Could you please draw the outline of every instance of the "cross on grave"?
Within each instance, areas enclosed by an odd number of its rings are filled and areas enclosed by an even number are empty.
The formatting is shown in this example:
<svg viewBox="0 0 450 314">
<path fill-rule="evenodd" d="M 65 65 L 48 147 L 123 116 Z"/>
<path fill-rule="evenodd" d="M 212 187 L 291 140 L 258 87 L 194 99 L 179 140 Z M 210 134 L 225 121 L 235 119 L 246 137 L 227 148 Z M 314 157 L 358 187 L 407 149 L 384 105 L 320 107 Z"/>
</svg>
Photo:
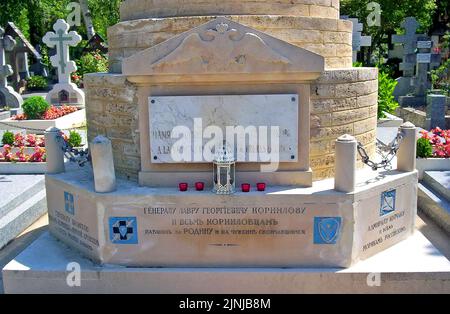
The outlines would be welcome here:
<svg viewBox="0 0 450 314">
<path fill-rule="evenodd" d="M 69 59 L 69 46 L 76 46 L 81 40 L 81 36 L 74 31 L 68 32 L 70 26 L 62 19 L 58 19 L 53 28 L 55 32 L 49 32 L 44 36 L 43 41 L 47 46 L 51 48 L 56 47 L 56 54 L 51 57 L 51 61 L 52 65 L 58 68 L 58 75 L 59 83 L 70 83 L 71 81 L 70 74 L 77 70 L 75 62 Z"/>
<path fill-rule="evenodd" d="M 359 22 L 357 18 L 348 18 L 347 16 L 343 16 L 340 18 L 345 19 L 351 21 L 353 24 L 352 44 L 353 58 L 353 62 L 357 62 L 357 54 L 361 49 L 361 47 L 370 47 L 372 44 L 372 40 L 371 36 L 362 36 L 363 26 L 363 24 Z"/>
<path fill-rule="evenodd" d="M 7 86 L 7 77 L 11 76 L 13 73 L 12 68 L 11 66 L 6 64 L 6 56 L 5 51 L 9 51 L 13 50 L 14 46 L 16 45 L 16 41 L 10 36 L 8 35 L 4 36 L 4 29 L 0 27 L 0 84 L 3 88 Z"/>
<path fill-rule="evenodd" d="M 420 35 L 416 34 L 417 29 L 420 25 L 414 17 L 408 17 L 402 22 L 401 26 L 405 29 L 405 35 L 392 35 L 392 43 L 397 44 L 401 44 L 403 47 L 403 61 L 400 65 L 400 70 L 403 71 L 403 77 L 412 77 L 414 74 L 415 62 L 409 62 L 406 60 L 408 55 L 415 54 L 417 46 L 417 40 Z"/>
<path fill-rule="evenodd" d="M 8 86 L 7 78 L 13 74 L 12 67 L 6 63 L 6 56 L 5 51 L 11 51 L 14 47 L 16 45 L 16 41 L 12 37 L 8 35 L 5 36 L 5 32 L 3 28 L 0 27 L 0 97 L 0 107 L 8 106 L 12 108 L 19 108 L 23 102 L 21 96 L 15 92 L 12 88 Z"/>
<path fill-rule="evenodd" d="M 430 79 L 429 73 L 434 67 L 439 66 L 441 57 L 440 54 L 433 54 L 432 49 L 433 45 L 432 42 L 428 36 L 418 36 L 417 47 L 416 54 L 411 56 L 411 62 L 416 62 L 416 71 L 415 75 L 412 80 L 412 84 L 414 87 L 414 95 L 423 97 L 427 93 L 425 92 L 433 86 Z"/>
<path fill-rule="evenodd" d="M 54 25 L 53 28 L 55 32 L 47 32 L 42 41 L 50 48 L 56 47 L 56 54 L 50 58 L 53 66 L 58 68 L 58 84 L 54 85 L 53 89 L 47 94 L 46 99 L 50 104 L 57 106 L 69 104 L 79 106 L 84 106 L 85 100 L 84 92 L 78 88 L 75 84 L 71 82 L 71 73 L 77 70 L 75 62 L 70 60 L 69 49 L 70 46 L 76 46 L 81 40 L 81 36 L 74 31 L 68 32 L 70 27 L 63 19 L 59 19 Z"/>
</svg>

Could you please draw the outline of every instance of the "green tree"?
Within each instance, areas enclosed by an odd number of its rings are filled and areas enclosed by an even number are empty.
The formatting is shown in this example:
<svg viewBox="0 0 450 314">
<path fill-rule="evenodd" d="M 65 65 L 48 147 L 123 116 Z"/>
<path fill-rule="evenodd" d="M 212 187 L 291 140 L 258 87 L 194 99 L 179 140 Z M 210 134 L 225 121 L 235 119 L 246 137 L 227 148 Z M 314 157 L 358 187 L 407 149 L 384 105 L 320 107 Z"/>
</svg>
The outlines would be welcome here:
<svg viewBox="0 0 450 314">
<path fill-rule="evenodd" d="M 401 22 L 407 17 L 411 16 L 415 17 L 421 26 L 418 32 L 427 32 L 432 24 L 434 15 L 436 8 L 436 0 L 403 0 L 399 1 L 387 0 L 375 0 L 381 7 L 381 26 L 373 26 L 369 27 L 367 23 L 367 17 L 371 12 L 367 10 L 367 4 L 374 0 L 341 0 L 341 14 L 358 18 L 364 25 L 364 33 L 372 36 L 372 52 L 376 51 L 381 55 L 386 54 L 393 34 L 402 33 Z"/>
<path fill-rule="evenodd" d="M 42 44 L 42 38 L 46 32 L 51 31 L 54 23 L 58 18 L 66 19 L 69 13 L 66 9 L 67 5 L 71 2 L 78 2 L 75 0 L 0 0 L 0 25 L 4 25 L 9 21 L 14 22 L 30 41 L 33 45 Z M 96 32 L 106 38 L 107 32 L 107 28 L 115 24 L 120 20 L 119 15 L 119 9 L 121 0 L 88 0 L 88 5 L 92 15 L 92 19 Z M 82 25 L 75 30 L 86 38 L 86 27 Z"/>
<path fill-rule="evenodd" d="M 119 10 L 122 0 L 88 0 L 88 5 L 90 10 L 92 14 L 92 18 L 95 30 L 98 33 L 104 38 L 106 39 L 107 33 L 107 28 L 118 23 L 120 20 L 120 15 Z"/>
</svg>

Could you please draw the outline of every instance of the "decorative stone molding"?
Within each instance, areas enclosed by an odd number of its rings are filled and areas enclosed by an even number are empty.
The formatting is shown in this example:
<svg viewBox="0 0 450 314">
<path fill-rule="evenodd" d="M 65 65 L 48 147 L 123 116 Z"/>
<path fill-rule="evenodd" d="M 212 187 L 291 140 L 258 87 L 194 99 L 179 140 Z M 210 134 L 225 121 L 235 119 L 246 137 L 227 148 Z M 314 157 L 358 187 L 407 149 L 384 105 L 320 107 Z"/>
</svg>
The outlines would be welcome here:
<svg viewBox="0 0 450 314">
<path fill-rule="evenodd" d="M 133 82 L 140 82 L 143 76 L 152 76 L 173 75 L 191 77 L 206 75 L 211 76 L 211 72 L 216 77 L 228 76 L 228 80 L 249 79 L 248 75 L 237 77 L 236 74 L 252 75 L 252 80 L 265 80 L 276 81 L 293 79 L 295 74 L 295 81 L 311 81 L 317 79 L 324 70 L 324 58 L 321 56 L 230 20 L 221 17 L 170 39 L 158 45 L 137 53 L 123 61 L 122 72 Z M 267 73 L 267 77 L 260 76 Z"/>
</svg>

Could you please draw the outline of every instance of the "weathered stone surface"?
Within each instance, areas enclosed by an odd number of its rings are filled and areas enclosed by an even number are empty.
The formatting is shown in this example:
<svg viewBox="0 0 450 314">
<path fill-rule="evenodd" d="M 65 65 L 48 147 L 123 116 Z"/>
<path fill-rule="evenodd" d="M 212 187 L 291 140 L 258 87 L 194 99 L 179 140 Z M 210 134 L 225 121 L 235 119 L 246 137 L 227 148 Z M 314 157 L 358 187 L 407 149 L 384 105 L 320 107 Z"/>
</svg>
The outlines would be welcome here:
<svg viewBox="0 0 450 314">
<path fill-rule="evenodd" d="M 136 98 L 136 88 L 126 80 L 124 76 L 103 73 L 105 74 L 89 74 L 85 76 L 85 80 L 87 101 L 86 107 L 88 124 L 88 138 L 91 142 L 97 135 L 103 135 L 109 137 L 112 143 L 116 173 L 119 177 L 132 178 L 137 179 L 137 174 L 140 169 L 140 149 L 138 128 L 138 112 Z M 132 158 L 124 157 L 124 155 L 133 157 Z"/>
<path fill-rule="evenodd" d="M 334 154 L 334 142 L 336 138 L 346 133 L 353 135 L 367 147 L 369 152 L 373 154 L 376 135 L 377 95 L 377 71 L 369 68 L 353 68 L 340 70 L 326 70 L 316 82 L 311 85 L 311 141 L 310 161 L 314 160 L 315 156 Z M 86 79 L 88 100 L 87 104 L 89 131 L 89 138 L 93 138 L 97 135 L 106 134 L 112 138 L 114 154 L 118 156 L 130 156 L 137 159 L 127 162 L 125 157 L 119 157 L 115 159 L 116 171 L 119 177 L 129 177 L 136 180 L 139 169 L 140 147 L 137 119 L 137 89 L 127 81 L 123 75 L 109 74 L 98 74 L 94 75 L 87 75 Z M 315 180 L 330 177 L 333 173 L 334 164 L 330 163 L 330 169 L 317 168 L 313 165 L 314 176 Z M 345 90 L 351 90 L 351 97 L 345 95 Z M 336 98 L 336 88 L 338 88 L 341 98 Z"/>
<path fill-rule="evenodd" d="M 210 267 L 232 266 L 291 267 L 295 266 L 336 267 L 346 267 L 375 254 L 408 237 L 412 231 L 413 224 L 417 174 L 392 172 L 377 180 L 373 180 L 379 173 L 362 173 L 357 177 L 355 193 L 338 193 L 333 188 L 333 179 L 307 189 L 275 186 L 270 186 L 266 192 L 237 193 L 232 196 L 218 196 L 208 192 L 187 191 L 181 195 L 176 187 L 161 189 L 141 187 L 132 182 L 117 180 L 117 191 L 106 194 L 94 193 L 91 170 L 75 168 L 63 174 L 50 176 L 46 180 L 47 191 L 51 191 L 48 202 L 50 226 L 50 233 L 99 263 L 129 266 L 173 267 L 177 266 Z M 389 216 L 391 228 L 380 225 L 380 199 L 385 191 L 396 189 L 396 202 Z M 332 238 L 317 234 L 320 217 L 327 217 L 338 229 Z M 118 237 L 117 222 L 126 221 L 130 227 L 125 236 Z M 74 195 L 73 212 L 65 211 L 65 193 Z M 375 245 L 369 244 L 381 236 L 384 241 Z M 323 163 L 331 162 L 332 157 L 324 156 Z M 223 258 L 230 255 L 230 249 L 235 251 L 232 258 Z M 400 232 L 393 234 L 392 230 L 401 228 Z M 268 247 L 278 249 L 267 252 Z M 176 250 L 164 250 L 165 246 Z M 226 205 L 218 207 L 218 202 Z"/>
<path fill-rule="evenodd" d="M 263 14 L 322 17 L 338 19 L 339 15 L 339 0 L 281 0 L 277 1 L 263 0 L 229 0 L 225 1 L 209 0 L 167 0 L 163 1 L 147 0 L 127 0 L 120 7 L 121 19 L 123 21 L 147 18 L 157 18 L 179 16 L 225 15 L 240 15 Z"/>
<path fill-rule="evenodd" d="M 348 21 L 325 18 L 263 15 L 234 15 L 226 17 L 234 21 L 246 25 L 293 44 L 324 56 L 327 68 L 343 68 L 352 66 L 352 40 L 351 36 L 352 30 L 351 23 L 347 25 Z M 110 69 L 114 72 L 120 73 L 122 59 L 167 40 L 181 33 L 212 20 L 215 16 L 189 16 L 158 19 L 149 19 L 121 22 L 111 27 L 108 31 L 110 62 Z"/>
</svg>

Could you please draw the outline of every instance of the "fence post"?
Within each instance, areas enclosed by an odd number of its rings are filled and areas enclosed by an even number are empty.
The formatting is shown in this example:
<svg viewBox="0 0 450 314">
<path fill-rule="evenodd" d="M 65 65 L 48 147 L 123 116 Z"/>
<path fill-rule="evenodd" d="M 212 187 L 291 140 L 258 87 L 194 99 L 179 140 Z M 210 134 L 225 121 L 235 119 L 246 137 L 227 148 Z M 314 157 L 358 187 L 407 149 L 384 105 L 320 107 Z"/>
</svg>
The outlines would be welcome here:
<svg viewBox="0 0 450 314">
<path fill-rule="evenodd" d="M 335 190 L 342 192 L 349 193 L 354 192 L 356 184 L 356 171 L 357 149 L 357 140 L 352 136 L 347 134 L 338 138 L 336 142 L 335 163 Z"/>
<path fill-rule="evenodd" d="M 93 141 L 90 146 L 90 150 L 92 159 L 93 171 L 94 175 L 95 191 L 98 193 L 107 193 L 112 192 L 116 190 L 116 180 L 112 149 L 112 145 L 111 141 L 107 138 L 103 136 L 97 136 Z"/>
<path fill-rule="evenodd" d="M 410 122 L 406 122 L 400 126 L 400 130 L 403 136 L 398 152 L 397 157 L 397 171 L 407 172 L 416 171 L 416 162 L 417 140 L 417 131 L 415 126 Z"/>
<path fill-rule="evenodd" d="M 63 139 L 61 135 L 61 130 L 55 127 L 52 127 L 47 129 L 44 133 L 45 140 L 46 158 L 47 169 L 46 173 L 51 174 L 56 174 L 65 172 L 64 158 L 63 143 L 62 144 Z"/>
</svg>

